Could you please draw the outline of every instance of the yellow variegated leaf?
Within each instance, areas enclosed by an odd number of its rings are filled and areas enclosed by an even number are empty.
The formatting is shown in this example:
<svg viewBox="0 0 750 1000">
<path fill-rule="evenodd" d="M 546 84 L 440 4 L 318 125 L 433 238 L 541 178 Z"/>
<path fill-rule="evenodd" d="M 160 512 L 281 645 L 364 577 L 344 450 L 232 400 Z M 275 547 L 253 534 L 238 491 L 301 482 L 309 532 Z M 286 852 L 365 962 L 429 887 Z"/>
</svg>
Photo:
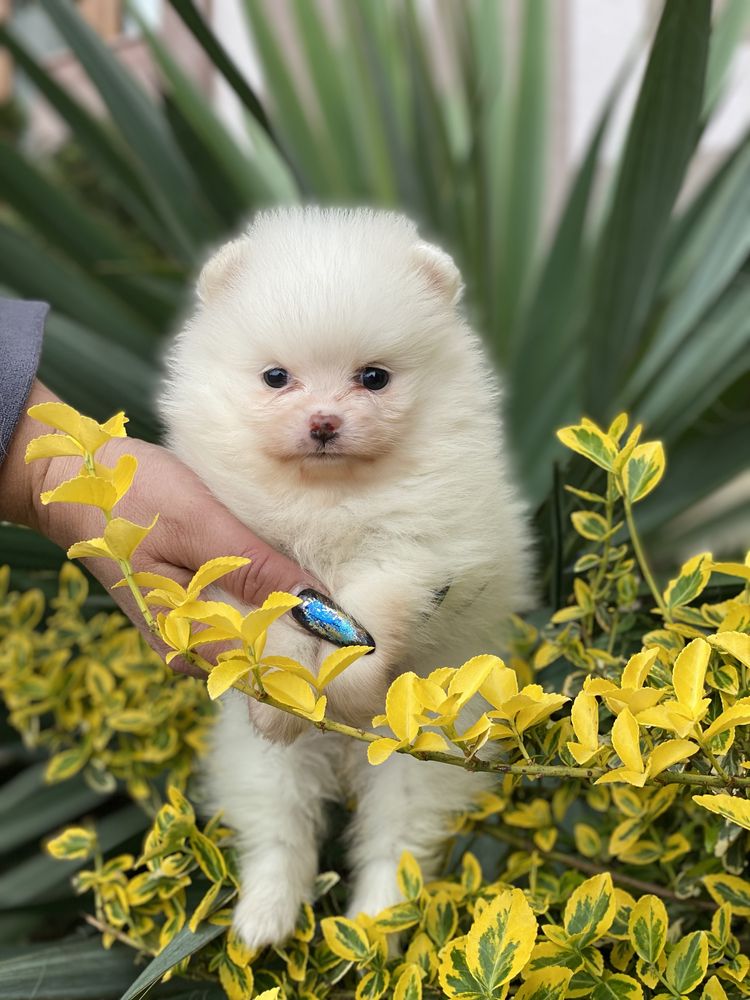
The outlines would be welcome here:
<svg viewBox="0 0 750 1000">
<path fill-rule="evenodd" d="M 124 426 L 130 421 L 123 411 L 119 411 L 99 426 L 105 433 L 111 437 L 126 437 L 127 433 Z"/>
<path fill-rule="evenodd" d="M 669 608 L 673 609 L 690 604 L 703 590 L 709 581 L 711 574 L 712 557 L 710 551 L 694 556 L 682 566 L 677 577 L 670 581 L 664 593 L 664 600 Z"/>
<path fill-rule="evenodd" d="M 579 425 L 575 425 L 557 430 L 557 436 L 563 445 L 585 457 L 607 471 L 611 471 L 617 456 L 617 447 L 612 439 L 591 421 L 585 420 Z"/>
<path fill-rule="evenodd" d="M 348 961 L 361 962 L 366 962 L 371 953 L 371 947 L 364 930 L 353 921 L 343 917 L 328 917 L 321 920 L 320 924 L 326 943 L 331 951 L 339 957 Z"/>
<path fill-rule="evenodd" d="M 385 737 L 372 741 L 368 746 L 367 754 L 369 763 L 376 766 L 384 762 L 397 750 L 407 745 L 408 741 L 404 740 L 400 741 Z"/>
<path fill-rule="evenodd" d="M 625 708 L 619 714 L 613 725 L 611 734 L 612 746 L 622 761 L 625 768 L 638 773 L 645 771 L 639 744 L 639 725 L 629 709 Z"/>
<path fill-rule="evenodd" d="M 319 668 L 317 680 L 317 686 L 320 691 L 336 677 L 340 675 L 344 670 L 357 660 L 371 651 L 372 647 L 368 646 L 350 646 L 335 650 L 324 659 Z"/>
<path fill-rule="evenodd" d="M 189 928 L 194 934 L 202 921 L 207 918 L 214 906 L 217 897 L 222 888 L 222 882 L 214 882 L 209 888 L 195 909 L 191 918 L 188 924 Z"/>
<path fill-rule="evenodd" d="M 221 883 L 227 876 L 227 868 L 221 850 L 209 837 L 197 830 L 193 830 L 190 836 L 190 845 L 196 860 L 203 872 L 211 881 Z"/>
<path fill-rule="evenodd" d="M 446 741 L 439 733 L 426 731 L 419 734 L 412 744 L 414 749 L 418 751 L 437 752 L 444 752 L 450 750 Z"/>
<path fill-rule="evenodd" d="M 48 458 L 62 456 L 81 456 L 85 453 L 83 449 L 70 435 L 54 433 L 39 436 L 31 440 L 26 448 L 25 459 L 26 463 L 42 458 Z"/>
<path fill-rule="evenodd" d="M 455 933 L 458 925 L 458 911 L 455 903 L 447 892 L 439 892 L 429 898 L 425 909 L 423 925 L 429 936 L 439 949 L 449 942 Z"/>
<path fill-rule="evenodd" d="M 389 726 L 399 740 L 410 742 L 418 735 L 420 725 L 419 720 L 422 709 L 421 700 L 419 696 L 419 678 L 412 672 L 407 672 L 398 676 L 389 687 L 386 697 L 386 714 Z"/>
<path fill-rule="evenodd" d="M 195 599 L 203 589 L 234 570 L 250 564 L 251 560 L 243 557 L 224 556 L 212 559 L 201 565 L 194 574 L 187 588 L 186 599 Z"/>
<path fill-rule="evenodd" d="M 158 519 L 158 515 L 156 515 L 149 526 L 141 526 L 126 519 L 117 517 L 112 519 L 106 526 L 104 532 L 104 542 L 114 558 L 122 560 L 129 561 L 132 555 L 155 525 Z"/>
<path fill-rule="evenodd" d="M 565 703 L 569 700 L 566 696 L 543 692 L 539 685 L 526 685 L 519 693 L 519 697 L 528 698 L 528 703 L 517 712 L 514 723 L 516 730 L 520 734 L 546 720 Z"/>
<path fill-rule="evenodd" d="M 257 994 L 252 1000 L 279 1000 L 280 987 L 274 987 Z"/>
<path fill-rule="evenodd" d="M 649 759 L 649 773 L 651 777 L 655 777 L 674 764 L 691 756 L 699 750 L 698 744 L 685 740 L 669 740 L 656 746 Z"/>
<path fill-rule="evenodd" d="M 585 765 L 597 751 L 599 747 L 598 736 L 598 728 L 599 724 L 597 699 L 586 691 L 582 691 L 576 696 L 571 709 L 571 719 L 578 742 L 567 742 L 567 748 L 578 764 Z"/>
<path fill-rule="evenodd" d="M 750 634 L 733 631 L 725 631 L 708 637 L 708 641 L 713 647 L 731 655 L 748 668 L 750 668 Z"/>
<path fill-rule="evenodd" d="M 576 532 L 588 540 L 601 541 L 608 533 L 608 524 L 605 518 L 601 515 L 595 512 L 587 510 L 576 511 L 571 514 L 571 521 Z"/>
<path fill-rule="evenodd" d="M 567 993 L 568 986 L 573 975 L 572 970 L 558 966 L 538 970 L 531 973 L 515 994 L 515 1000 L 564 1000 Z"/>
<path fill-rule="evenodd" d="M 665 973 L 666 983 L 678 994 L 683 995 L 691 992 L 705 977 L 708 967 L 708 938 L 706 932 L 699 931 L 690 933 L 681 939 L 669 956 Z"/>
<path fill-rule="evenodd" d="M 225 602 L 213 601 L 202 601 L 195 600 L 187 602 L 179 607 L 178 612 L 179 616 L 201 622 L 215 627 L 224 629 L 235 637 L 240 639 L 243 621 L 241 613 Z"/>
<path fill-rule="evenodd" d="M 115 488 L 118 503 L 131 487 L 139 463 L 134 455 L 126 454 L 119 457 L 114 468 L 95 463 L 95 471 L 97 476 L 112 483 Z"/>
<path fill-rule="evenodd" d="M 421 1000 L 422 996 L 422 970 L 420 966 L 415 964 L 407 964 L 398 979 L 393 992 L 393 1000 Z"/>
<path fill-rule="evenodd" d="M 475 855 L 470 852 L 465 852 L 462 858 L 461 884 L 467 893 L 471 894 L 478 891 L 482 882 L 482 872 L 480 864 Z"/>
<path fill-rule="evenodd" d="M 297 676 L 301 678 L 314 688 L 318 685 L 315 677 L 311 671 L 296 661 L 288 657 L 278 656 L 263 657 L 261 664 L 264 673 L 271 668 L 277 668 Z"/>
<path fill-rule="evenodd" d="M 622 672 L 621 681 L 621 688 L 627 688 L 640 689 L 648 676 L 658 655 L 658 649 L 652 648 L 631 656 Z"/>
<path fill-rule="evenodd" d="M 300 598 L 281 592 L 274 592 L 269 595 L 260 608 L 247 614 L 242 622 L 241 633 L 244 641 L 251 645 L 255 642 L 262 632 L 266 631 L 271 624 L 292 608 L 300 604 Z"/>
<path fill-rule="evenodd" d="M 421 870 L 417 861 L 409 851 L 404 851 L 400 859 L 397 872 L 397 882 L 399 890 L 406 900 L 416 900 L 420 896 L 423 886 L 423 880 Z"/>
<path fill-rule="evenodd" d="M 479 689 L 479 694 L 497 710 L 512 697 L 518 693 L 518 678 L 516 672 L 512 669 L 507 667 L 501 659 L 495 658 L 495 662 Z"/>
<path fill-rule="evenodd" d="M 522 890 L 514 889 L 502 892 L 492 899 L 475 920 L 466 937 L 465 955 L 467 967 L 474 978 L 481 983 L 487 996 L 493 996 L 498 989 L 513 978 L 526 965 L 536 940 L 537 922 L 532 910 Z"/>
<path fill-rule="evenodd" d="M 627 412 L 622 412 L 615 417 L 607 431 L 608 436 L 617 443 L 628 426 L 629 419 Z"/>
<path fill-rule="evenodd" d="M 315 708 L 315 695 L 308 683 L 296 675 L 283 671 L 277 671 L 263 676 L 263 685 L 266 691 L 271 697 L 285 705 L 308 714 L 313 712 Z"/>
<path fill-rule="evenodd" d="M 661 442 L 649 442 L 636 446 L 622 468 L 622 477 L 626 496 L 631 503 L 636 503 L 649 494 L 656 486 L 662 478 L 665 467 L 665 454 Z"/>
<path fill-rule="evenodd" d="M 697 720 L 705 714 L 704 697 L 705 675 L 711 651 L 710 645 L 703 638 L 696 638 L 683 649 L 676 659 L 673 670 L 673 685 L 677 702 L 684 708 L 691 719 Z"/>
<path fill-rule="evenodd" d="M 750 565 L 736 562 L 711 562 L 711 571 L 741 578 L 750 583 Z"/>
<path fill-rule="evenodd" d="M 750 831 L 750 802 L 747 798 L 735 796 L 725 793 L 714 795 L 693 795 L 693 800 L 699 805 L 713 812 L 723 816 L 732 822 Z"/>
<path fill-rule="evenodd" d="M 46 402 L 30 407 L 27 412 L 33 419 L 62 431 L 80 443 L 84 450 L 93 453 L 111 437 L 126 437 L 124 426 L 128 419 L 120 412 L 102 425 L 90 418 L 82 415 L 71 406 L 60 402 Z"/>
<path fill-rule="evenodd" d="M 630 976 L 617 973 L 608 977 L 596 986 L 591 995 L 592 1000 L 643 1000 L 643 990 L 641 985 Z"/>
<path fill-rule="evenodd" d="M 630 942 L 635 951 L 643 961 L 652 964 L 656 963 L 666 944 L 668 927 L 668 916 L 663 901 L 654 895 L 645 895 L 638 900 L 633 907 L 629 921 L 628 930 Z"/>
<path fill-rule="evenodd" d="M 97 558 L 113 558 L 103 538 L 94 538 L 86 541 L 75 543 L 69 547 L 66 554 L 68 559 Z"/>
<path fill-rule="evenodd" d="M 44 505 L 55 502 L 64 502 L 95 506 L 106 512 L 111 511 L 117 501 L 117 491 L 112 483 L 99 477 L 81 475 L 65 481 L 53 489 L 42 493 L 40 497 L 41 501 Z"/>
<path fill-rule="evenodd" d="M 91 754 L 90 745 L 86 742 L 77 746 L 61 751 L 50 758 L 46 766 L 44 774 L 45 779 L 49 784 L 69 779 L 83 769 Z"/>
<path fill-rule="evenodd" d="M 172 595 L 180 602 L 186 599 L 186 591 L 177 583 L 169 578 L 156 573 L 144 572 L 132 573 L 132 578 L 136 585 L 141 588 L 158 588 Z M 113 585 L 112 589 L 121 588 L 129 585 L 127 580 L 123 579 Z"/>
<path fill-rule="evenodd" d="M 490 721 L 486 714 L 482 714 L 474 724 L 470 726 L 462 733 L 457 737 L 453 737 L 454 742 L 459 744 L 468 743 L 472 743 L 487 733 L 491 725 Z"/>
<path fill-rule="evenodd" d="M 95 832 L 82 827 L 69 827 L 61 834 L 45 843 L 47 852 L 56 858 L 66 860 L 84 860 L 92 855 L 97 840 Z"/>
<path fill-rule="evenodd" d="M 313 710 L 307 715 L 311 722 L 317 723 L 321 721 L 325 716 L 327 704 L 327 700 L 326 696 L 320 696 L 315 702 Z"/>
<path fill-rule="evenodd" d="M 482 654 L 472 658 L 457 669 L 450 682 L 447 692 L 449 696 L 458 696 L 458 702 L 457 707 L 461 707 L 479 690 L 493 671 L 499 668 L 504 668 L 504 664 L 498 657 L 488 654 Z"/>
<path fill-rule="evenodd" d="M 731 907 L 732 912 L 740 916 L 750 916 L 750 882 L 739 877 L 723 873 L 705 876 L 702 880 L 711 897 L 720 905 L 726 903 Z"/>
<path fill-rule="evenodd" d="M 161 638 L 176 652 L 167 655 L 166 662 L 168 663 L 179 653 L 184 652 L 189 648 L 191 623 L 186 619 L 177 616 L 173 611 L 166 615 L 160 614 L 157 618 Z"/>
<path fill-rule="evenodd" d="M 714 975 L 707 980 L 704 985 L 700 1000 L 727 1000 L 727 995 L 718 978 Z"/>
<path fill-rule="evenodd" d="M 228 1000 L 245 1000 L 252 996 L 253 984 L 253 973 L 250 967 L 241 967 L 237 966 L 224 956 L 218 967 L 220 983 L 226 994 Z"/>
<path fill-rule="evenodd" d="M 578 947 L 582 948 L 604 935 L 609 929 L 614 919 L 616 911 L 616 902 L 611 874 L 603 873 L 587 880 L 575 890 L 566 904 L 564 914 L 564 925 L 566 933 L 575 939 Z"/>
<path fill-rule="evenodd" d="M 378 1000 L 384 994 L 388 987 L 390 980 L 390 974 L 384 967 L 377 967 L 364 973 L 356 988 L 354 996 L 354 1000 Z"/>
<path fill-rule="evenodd" d="M 218 663 L 211 671 L 207 679 L 207 688 L 209 696 L 213 701 L 226 692 L 237 680 L 249 673 L 252 668 L 251 663 L 245 659 L 229 659 Z"/>
<path fill-rule="evenodd" d="M 483 985 L 474 977 L 467 964 L 465 948 L 466 940 L 463 936 L 452 940 L 440 952 L 439 981 L 445 996 L 452 1000 L 482 1000 L 486 995 Z M 505 996 L 505 989 L 497 994 L 501 998 Z"/>
<path fill-rule="evenodd" d="M 395 904 L 381 911 L 374 919 L 372 924 L 368 926 L 368 930 L 372 929 L 376 931 L 388 934 L 402 931 L 420 923 L 421 913 L 420 906 L 414 901 L 408 901 Z"/>
<path fill-rule="evenodd" d="M 720 714 L 709 727 L 705 730 L 703 735 L 706 740 L 710 740 L 724 732 L 737 726 L 750 725 L 750 698 L 744 698 Z"/>
<path fill-rule="evenodd" d="M 575 823 L 573 830 L 574 838 L 577 850 L 585 857 L 593 858 L 598 856 L 602 849 L 602 844 L 600 834 L 591 826 L 584 823 Z"/>
</svg>

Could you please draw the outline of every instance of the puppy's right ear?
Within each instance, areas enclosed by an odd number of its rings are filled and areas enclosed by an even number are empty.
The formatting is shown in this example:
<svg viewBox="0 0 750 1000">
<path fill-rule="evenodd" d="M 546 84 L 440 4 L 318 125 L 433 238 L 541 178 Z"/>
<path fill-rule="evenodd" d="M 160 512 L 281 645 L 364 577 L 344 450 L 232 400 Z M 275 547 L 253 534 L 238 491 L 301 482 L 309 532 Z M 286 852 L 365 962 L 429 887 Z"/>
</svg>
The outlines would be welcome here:
<svg viewBox="0 0 750 1000">
<path fill-rule="evenodd" d="M 249 249 L 249 240 L 245 238 L 240 238 L 224 245 L 210 258 L 201 271 L 197 283 L 197 293 L 200 300 L 205 303 L 211 302 L 221 290 L 231 285 L 237 278 L 241 272 L 246 261 Z"/>
</svg>

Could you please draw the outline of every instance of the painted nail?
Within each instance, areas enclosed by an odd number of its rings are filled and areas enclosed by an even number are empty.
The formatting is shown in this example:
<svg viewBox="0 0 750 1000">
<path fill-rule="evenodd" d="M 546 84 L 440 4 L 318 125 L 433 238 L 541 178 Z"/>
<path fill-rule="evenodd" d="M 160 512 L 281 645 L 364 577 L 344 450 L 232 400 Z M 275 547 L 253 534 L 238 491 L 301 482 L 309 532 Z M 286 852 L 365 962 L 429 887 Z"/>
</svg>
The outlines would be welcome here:
<svg viewBox="0 0 750 1000">
<path fill-rule="evenodd" d="M 340 647 L 359 645 L 372 646 L 374 651 L 375 643 L 371 635 L 353 618 L 328 597 L 311 588 L 306 588 L 296 593 L 302 602 L 291 610 L 291 614 L 295 621 L 311 634 Z"/>
</svg>

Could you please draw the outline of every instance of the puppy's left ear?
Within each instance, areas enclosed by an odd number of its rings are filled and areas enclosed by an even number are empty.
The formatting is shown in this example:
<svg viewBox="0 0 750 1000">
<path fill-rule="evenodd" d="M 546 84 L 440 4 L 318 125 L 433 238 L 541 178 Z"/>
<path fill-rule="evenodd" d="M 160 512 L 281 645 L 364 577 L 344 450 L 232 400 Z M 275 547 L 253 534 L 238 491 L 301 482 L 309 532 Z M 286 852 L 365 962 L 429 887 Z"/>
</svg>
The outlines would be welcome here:
<svg viewBox="0 0 750 1000">
<path fill-rule="evenodd" d="M 422 273 L 440 296 L 448 300 L 451 305 L 455 304 L 460 300 L 464 287 L 459 270 L 450 255 L 436 246 L 424 241 L 419 241 L 413 249 L 413 258 L 419 272 Z"/>
</svg>

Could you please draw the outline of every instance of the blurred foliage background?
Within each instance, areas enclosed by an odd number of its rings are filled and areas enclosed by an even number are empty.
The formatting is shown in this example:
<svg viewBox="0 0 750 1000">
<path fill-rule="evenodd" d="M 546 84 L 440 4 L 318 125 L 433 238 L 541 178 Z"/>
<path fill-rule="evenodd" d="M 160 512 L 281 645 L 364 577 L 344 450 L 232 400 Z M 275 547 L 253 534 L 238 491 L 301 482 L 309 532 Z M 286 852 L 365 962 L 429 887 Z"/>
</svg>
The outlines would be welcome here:
<svg viewBox="0 0 750 1000">
<path fill-rule="evenodd" d="M 204 256 L 261 206 L 290 201 L 381 205 L 406 211 L 456 256 L 467 282 L 467 308 L 505 374 L 508 427 L 516 463 L 539 523 L 548 605 L 556 605 L 562 577 L 571 561 L 556 428 L 585 414 L 603 423 L 624 408 L 665 443 L 670 464 L 662 488 L 642 504 L 638 519 L 650 549 L 667 564 L 717 527 L 716 509 L 702 503 L 746 471 L 750 449 L 750 142 L 744 137 L 699 185 L 683 190 L 699 143 L 720 104 L 732 59 L 750 13 L 748 1 L 667 0 L 614 169 L 603 169 L 603 151 L 623 80 L 608 99 L 551 226 L 546 224 L 553 102 L 553 0 L 525 0 L 511 31 L 507 4 L 492 0 L 430 0 L 431 14 L 447 42 L 452 84 L 446 87 L 421 7 L 412 0 L 329 0 L 325 15 L 316 1 L 296 0 L 290 6 L 302 74 L 293 71 L 268 2 L 244 0 L 248 28 L 263 70 L 263 88 L 253 87 L 191 0 L 169 0 L 169 5 L 242 105 L 244 135 L 231 131 L 148 22 L 138 27 L 162 76 L 158 94 L 146 90 L 68 0 L 33 1 L 79 63 L 103 107 L 103 115 L 68 90 L 9 21 L 0 25 L 0 41 L 21 77 L 66 128 L 65 143 L 44 158 L 28 144 L 23 104 L 9 102 L 0 111 L 0 294 L 44 299 L 52 304 L 40 376 L 68 402 L 102 420 L 121 407 L 131 416 L 131 433 L 153 439 L 159 431 L 152 404 L 163 346 L 190 302 L 193 278 Z M 100 814 L 107 849 L 130 843 L 147 821 L 117 790 L 95 791 L 77 779 L 51 788 L 43 784 L 44 765 L 0 720 L 0 853 L 0 948 L 12 951 L 27 935 L 56 935 L 80 906 L 68 886 L 66 867 L 38 854 L 39 837 L 84 813 Z M 53 576 L 63 554 L 24 530 L 0 525 L 0 563 L 10 563 L 16 585 Z M 109 988 L 98 979 L 99 944 L 82 941 L 78 953 L 44 951 L 61 985 L 67 975 L 90 984 L 89 997 L 117 996 L 117 953 L 108 958 Z M 748 523 L 750 500 L 740 489 L 720 513 L 720 525 Z M 0 997 L 27 997 L 34 961 L 30 953 L 16 994 L 0 987 Z M 564 478 L 586 487 L 586 468 L 572 468 Z M 86 611 L 100 609 L 106 598 L 93 593 Z"/>
<path fill-rule="evenodd" d="M 402 209 L 455 254 L 468 282 L 467 307 L 506 377 L 509 430 L 518 468 L 534 509 L 545 508 L 542 535 L 561 519 L 548 503 L 554 495 L 555 428 L 584 414 L 603 422 L 625 408 L 665 442 L 671 463 L 666 488 L 642 511 L 642 529 L 663 551 L 687 543 L 678 517 L 739 475 L 748 458 L 750 337 L 750 147 L 744 138 L 688 197 L 680 196 L 698 144 L 721 100 L 732 58 L 750 14 L 746 0 L 729 0 L 712 13 L 710 0 L 666 4 L 615 169 L 603 169 L 602 151 L 623 81 L 615 88 L 573 176 L 554 226 L 544 223 L 549 187 L 555 43 L 550 0 L 526 0 L 510 26 L 509 5 L 491 0 L 431 1 L 431 31 L 413 0 L 334 0 L 327 5 L 301 0 L 290 5 L 298 66 L 292 67 L 270 4 L 246 0 L 247 25 L 264 75 L 263 93 L 256 92 L 191 0 L 172 0 L 170 6 L 242 104 L 245 135 L 230 132 L 196 82 L 182 69 L 163 38 L 141 19 L 139 27 L 162 77 L 159 94 L 147 92 L 67 0 L 34 0 L 33 6 L 80 63 L 105 112 L 96 115 L 49 71 L 8 22 L 0 36 L 27 88 L 37 91 L 68 130 L 68 140 L 46 160 L 26 147 L 21 108 L 6 106 L 0 136 L 0 286 L 6 293 L 46 299 L 54 306 L 40 375 L 66 400 L 99 418 L 122 406 L 132 416 L 131 432 L 149 438 L 159 433 L 152 405 L 162 346 L 189 302 L 193 277 L 204 255 L 263 205 L 297 200 L 380 205 Z M 50 565 L 53 553 L 6 530 L 0 548 L 17 569 Z M 748 491 L 738 491 L 721 521 L 748 517 Z M 689 521 L 693 533 L 711 531 L 711 506 Z M 436 27 L 448 51 L 435 56 Z"/>
</svg>

